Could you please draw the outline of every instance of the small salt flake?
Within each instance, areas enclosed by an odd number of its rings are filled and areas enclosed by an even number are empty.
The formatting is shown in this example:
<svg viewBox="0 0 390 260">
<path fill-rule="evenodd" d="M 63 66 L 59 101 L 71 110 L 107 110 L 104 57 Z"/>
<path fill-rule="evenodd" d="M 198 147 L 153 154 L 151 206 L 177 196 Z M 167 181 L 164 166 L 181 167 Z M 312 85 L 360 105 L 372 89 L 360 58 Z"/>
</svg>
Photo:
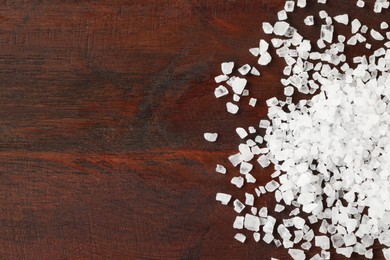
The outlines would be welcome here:
<svg viewBox="0 0 390 260">
<path fill-rule="evenodd" d="M 272 234 L 268 233 L 266 233 L 263 237 L 263 241 L 268 244 L 269 244 L 273 241 L 274 237 Z"/>
<path fill-rule="evenodd" d="M 232 196 L 229 194 L 221 193 L 217 193 L 216 196 L 216 200 L 220 202 L 221 202 L 222 205 L 227 205 L 231 199 Z"/>
<path fill-rule="evenodd" d="M 313 26 L 314 24 L 314 17 L 312 16 L 307 16 L 304 20 L 305 25 L 309 26 Z"/>
<path fill-rule="evenodd" d="M 216 98 L 219 98 L 228 94 L 229 93 L 226 87 L 225 87 L 221 85 L 215 89 L 214 94 Z"/>
<path fill-rule="evenodd" d="M 255 241 L 255 242 L 259 242 L 261 238 L 260 233 L 256 232 L 253 233 L 253 237 Z"/>
<path fill-rule="evenodd" d="M 245 89 L 244 90 L 242 94 L 242 96 L 249 96 L 249 90 Z"/>
<path fill-rule="evenodd" d="M 319 15 L 321 19 L 326 19 L 328 17 L 328 13 L 326 11 L 322 10 L 320 12 L 319 10 Z"/>
<path fill-rule="evenodd" d="M 251 126 L 249 128 L 248 126 L 248 131 L 251 135 L 252 134 L 256 133 L 256 131 L 255 127 Z"/>
<path fill-rule="evenodd" d="M 329 43 L 332 43 L 333 37 L 334 28 L 333 25 L 322 25 L 321 28 L 321 36 L 320 38 L 325 41 Z"/>
<path fill-rule="evenodd" d="M 294 11 L 295 3 L 294 1 L 286 1 L 285 3 L 284 10 L 287 12 L 292 12 Z"/>
<path fill-rule="evenodd" d="M 346 25 L 348 25 L 349 19 L 349 18 L 348 14 L 341 14 L 343 15 L 338 15 L 334 17 L 334 20 L 339 23 Z"/>
<path fill-rule="evenodd" d="M 218 134 L 216 133 L 204 133 L 204 139 L 209 142 L 215 142 L 217 139 L 218 138 Z"/>
<path fill-rule="evenodd" d="M 242 75 L 246 75 L 250 72 L 251 68 L 251 66 L 247 64 L 244 65 L 238 69 L 239 73 Z"/>
<path fill-rule="evenodd" d="M 318 0 L 318 3 L 325 4 L 326 4 L 327 0 Z"/>
<path fill-rule="evenodd" d="M 244 223 L 244 228 L 250 231 L 258 232 L 260 229 L 260 218 L 256 216 L 250 214 L 246 214 L 245 216 Z"/>
<path fill-rule="evenodd" d="M 240 176 L 238 177 L 234 177 L 231 179 L 231 183 L 237 187 L 237 188 L 241 188 L 243 186 L 244 182 L 244 178 Z"/>
<path fill-rule="evenodd" d="M 257 102 L 257 99 L 253 98 L 252 97 L 249 101 L 249 105 L 253 107 L 255 107 Z"/>
<path fill-rule="evenodd" d="M 242 78 L 236 77 L 232 80 L 231 85 L 233 90 L 236 94 L 241 95 L 247 83 L 247 80 Z"/>
<path fill-rule="evenodd" d="M 240 233 L 237 233 L 234 237 L 236 240 L 242 243 L 244 243 L 246 239 L 246 236 Z"/>
<path fill-rule="evenodd" d="M 287 32 L 290 26 L 287 22 L 283 21 L 279 21 L 275 23 L 273 30 L 274 30 L 274 34 L 278 36 L 284 36 Z"/>
<path fill-rule="evenodd" d="M 385 39 L 383 35 L 377 31 L 373 29 L 371 29 L 370 32 L 370 34 L 373 38 L 374 39 L 378 41 L 381 41 Z"/>
<path fill-rule="evenodd" d="M 233 94 L 233 100 L 234 102 L 238 102 L 240 100 L 240 96 L 236 94 Z"/>
<path fill-rule="evenodd" d="M 316 246 L 326 250 L 329 249 L 330 249 L 330 241 L 328 237 L 326 236 L 316 236 L 315 239 L 315 244 Z"/>
<path fill-rule="evenodd" d="M 362 0 L 358 0 L 356 4 L 358 6 L 356 7 L 363 8 L 365 6 L 365 2 Z"/>
<path fill-rule="evenodd" d="M 228 75 L 232 73 L 234 66 L 234 62 L 225 62 L 221 64 L 221 70 L 224 75 Z"/>
<path fill-rule="evenodd" d="M 225 167 L 219 164 L 217 164 L 215 170 L 217 173 L 226 174 L 227 171 Z"/>
<path fill-rule="evenodd" d="M 285 208 L 286 207 L 280 204 L 276 204 L 274 211 L 277 212 L 282 212 Z"/>
<path fill-rule="evenodd" d="M 258 209 L 256 207 L 252 207 L 251 209 L 251 213 L 254 215 L 258 215 L 257 214 Z"/>
<path fill-rule="evenodd" d="M 249 49 L 249 51 L 252 55 L 256 57 L 259 56 L 260 52 L 260 50 L 257 46 L 256 48 L 253 48 Z"/>
<path fill-rule="evenodd" d="M 265 189 L 269 192 L 272 192 L 276 190 L 280 185 L 279 183 L 273 180 L 269 182 L 265 185 Z"/>
<path fill-rule="evenodd" d="M 294 92 L 294 88 L 290 86 L 288 86 L 284 88 L 284 95 L 287 96 L 292 96 Z"/>
<path fill-rule="evenodd" d="M 263 22 L 262 24 L 262 28 L 265 34 L 272 34 L 274 29 L 272 25 L 271 24 L 267 22 Z"/>
<path fill-rule="evenodd" d="M 269 43 L 262 39 L 259 42 L 259 51 L 260 55 L 261 55 L 268 51 L 269 45 Z"/>
<path fill-rule="evenodd" d="M 226 105 L 227 111 L 232 114 L 236 114 L 238 112 L 239 108 L 238 106 L 230 102 L 227 102 Z"/>
<path fill-rule="evenodd" d="M 214 79 L 216 83 L 220 83 L 224 81 L 226 81 L 230 78 L 226 75 L 218 75 L 220 76 L 216 76 Z"/>
<path fill-rule="evenodd" d="M 241 213 L 242 211 L 245 207 L 245 205 L 241 203 L 237 198 L 233 203 L 234 207 L 234 209 L 237 213 Z"/>
<path fill-rule="evenodd" d="M 254 67 L 252 67 L 251 72 L 251 74 L 256 76 L 260 76 L 260 72 Z"/>
<path fill-rule="evenodd" d="M 381 21 L 380 28 L 380 29 L 385 30 L 389 28 L 389 27 L 388 23 L 383 21 L 382 23 Z"/>
<path fill-rule="evenodd" d="M 242 127 L 238 127 L 237 129 L 236 127 L 236 132 L 241 139 L 243 139 L 247 137 L 248 135 L 247 131 L 243 128 Z"/>
<path fill-rule="evenodd" d="M 255 180 L 254 176 L 249 173 L 247 173 L 246 175 L 245 173 L 245 178 L 247 183 L 256 183 L 256 178 Z"/>
</svg>

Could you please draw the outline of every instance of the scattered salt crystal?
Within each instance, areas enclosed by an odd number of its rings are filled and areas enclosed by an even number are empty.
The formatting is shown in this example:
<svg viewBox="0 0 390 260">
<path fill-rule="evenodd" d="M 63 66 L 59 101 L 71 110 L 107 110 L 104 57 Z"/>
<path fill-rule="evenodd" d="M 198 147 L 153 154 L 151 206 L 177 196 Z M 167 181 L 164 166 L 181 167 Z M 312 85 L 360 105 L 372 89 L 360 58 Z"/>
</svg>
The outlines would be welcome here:
<svg viewBox="0 0 390 260">
<path fill-rule="evenodd" d="M 244 228 L 251 231 L 255 231 L 256 232 L 260 230 L 260 218 L 256 216 L 250 214 L 246 214 L 245 217 L 244 224 Z"/>
<path fill-rule="evenodd" d="M 248 135 L 247 131 L 243 128 L 242 127 L 238 127 L 237 129 L 236 127 L 236 132 L 239 136 L 242 140 L 243 139 L 248 136 Z"/>
<path fill-rule="evenodd" d="M 339 254 L 346 256 L 348 258 L 350 258 L 353 252 L 353 248 L 351 247 L 346 247 L 342 248 L 336 248 L 336 252 Z"/>
<path fill-rule="evenodd" d="M 253 107 L 257 106 L 256 105 L 257 99 L 253 98 L 251 98 L 249 102 L 249 105 Z"/>
<path fill-rule="evenodd" d="M 234 207 L 234 209 L 237 213 L 241 213 L 242 211 L 245 207 L 245 205 L 241 203 L 237 198 L 233 203 Z"/>
<path fill-rule="evenodd" d="M 274 34 L 280 36 L 284 36 L 287 32 L 290 26 L 287 22 L 283 21 L 279 21 L 275 23 L 274 28 Z"/>
<path fill-rule="evenodd" d="M 292 12 L 294 11 L 295 3 L 296 2 L 292 1 L 289 0 L 285 2 L 284 10 L 287 12 Z"/>
<path fill-rule="evenodd" d="M 306 0 L 298 0 L 297 2 L 297 6 L 301 8 L 305 8 L 306 6 Z"/>
<path fill-rule="evenodd" d="M 260 52 L 260 49 L 257 47 L 249 49 L 249 51 L 252 55 L 256 57 L 259 56 Z"/>
<path fill-rule="evenodd" d="M 330 241 L 328 237 L 326 236 L 316 236 L 315 239 L 315 245 L 321 248 L 327 250 L 325 249 L 330 249 Z"/>
<path fill-rule="evenodd" d="M 272 234 L 268 233 L 266 233 L 263 237 L 263 241 L 267 243 L 268 244 L 269 244 L 273 241 L 274 237 Z"/>
<path fill-rule="evenodd" d="M 240 233 L 237 233 L 234 237 L 235 239 L 242 243 L 244 243 L 246 239 L 246 236 Z"/>
<path fill-rule="evenodd" d="M 370 34 L 375 40 L 380 41 L 384 40 L 384 36 L 377 31 L 373 29 L 371 29 L 370 32 Z"/>
<path fill-rule="evenodd" d="M 264 52 L 266 53 L 261 54 L 259 60 L 258 59 L 258 64 L 263 66 L 267 65 L 271 62 L 272 58 L 270 54 L 268 52 Z"/>
<path fill-rule="evenodd" d="M 235 76 L 231 83 L 232 88 L 235 93 L 239 95 L 241 95 L 247 83 L 247 80 L 242 78 L 236 77 Z"/>
<path fill-rule="evenodd" d="M 321 36 L 320 38 L 325 41 L 329 43 L 332 43 L 333 37 L 333 33 L 334 29 L 333 25 L 322 25 L 321 28 Z"/>
<path fill-rule="evenodd" d="M 244 217 L 242 216 L 238 216 L 235 219 L 234 223 L 233 221 L 233 228 L 236 229 L 243 229 L 244 225 Z"/>
<path fill-rule="evenodd" d="M 304 23 L 308 26 L 310 26 L 314 25 L 314 17 L 312 16 L 308 16 L 304 19 Z"/>
<path fill-rule="evenodd" d="M 389 26 L 387 22 L 383 21 L 382 23 L 381 21 L 380 28 L 380 29 L 385 30 L 389 28 Z"/>
<path fill-rule="evenodd" d="M 280 185 L 279 183 L 274 180 L 272 180 L 265 185 L 265 189 L 269 192 L 272 192 L 276 190 Z"/>
<path fill-rule="evenodd" d="M 269 43 L 262 39 L 261 39 L 259 43 L 259 54 L 261 55 L 267 52 L 269 47 Z"/>
<path fill-rule="evenodd" d="M 251 68 L 251 66 L 247 64 L 244 65 L 238 69 L 239 73 L 242 75 L 246 75 L 250 72 Z"/>
<path fill-rule="evenodd" d="M 382 249 L 383 255 L 386 260 L 390 260 L 390 248 L 384 248 L 386 249 Z"/>
<path fill-rule="evenodd" d="M 286 207 L 280 204 L 276 204 L 274 211 L 277 212 L 282 212 L 285 208 Z"/>
<path fill-rule="evenodd" d="M 225 62 L 221 64 L 221 70 L 224 75 L 228 75 L 232 73 L 234 66 L 234 62 Z"/>
<path fill-rule="evenodd" d="M 243 186 L 244 182 L 244 178 L 240 176 L 238 177 L 234 177 L 231 179 L 231 183 L 237 187 L 237 188 L 241 188 Z"/>
<path fill-rule="evenodd" d="M 361 26 L 361 22 L 357 19 L 354 19 L 351 23 L 351 28 L 352 34 L 354 34 L 358 32 Z"/>
<path fill-rule="evenodd" d="M 274 30 L 273 26 L 269 23 L 267 22 L 263 22 L 262 24 L 262 28 L 265 34 L 272 34 Z"/>
<path fill-rule="evenodd" d="M 256 232 L 253 233 L 253 237 L 255 241 L 255 242 L 259 242 L 261 238 L 260 233 Z"/>
<path fill-rule="evenodd" d="M 365 2 L 362 0 L 358 0 L 356 5 L 358 6 L 356 7 L 363 8 L 365 6 Z"/>
<path fill-rule="evenodd" d="M 227 102 L 226 105 L 227 111 L 232 114 L 236 114 L 237 113 L 239 109 L 238 106 L 230 102 Z"/>
<path fill-rule="evenodd" d="M 225 174 L 226 174 L 227 171 L 225 167 L 219 164 L 217 164 L 216 167 L 215 171 L 218 173 Z"/>
<path fill-rule="evenodd" d="M 290 86 L 288 86 L 284 88 L 284 95 L 287 96 L 292 96 L 294 92 L 294 88 Z"/>
<path fill-rule="evenodd" d="M 219 98 L 228 94 L 229 93 L 226 87 L 225 87 L 221 85 L 215 89 L 214 94 L 216 98 Z"/>
<path fill-rule="evenodd" d="M 282 10 L 278 12 L 277 15 L 279 21 L 286 20 L 288 18 L 287 13 L 285 10 Z"/>
<path fill-rule="evenodd" d="M 204 139 L 209 142 L 215 142 L 217 139 L 218 138 L 218 134 L 216 133 L 204 133 Z"/>
<path fill-rule="evenodd" d="M 349 21 L 349 17 L 348 14 L 341 14 L 343 15 L 338 15 L 334 17 L 335 21 L 342 24 L 347 25 Z"/>
<path fill-rule="evenodd" d="M 229 79 L 230 78 L 226 75 L 218 75 L 220 76 L 216 76 L 214 79 L 216 83 L 220 83 Z"/>
<path fill-rule="evenodd" d="M 320 12 L 319 10 L 319 15 L 321 19 L 326 19 L 328 17 L 328 13 L 326 11 L 322 10 Z"/>
<path fill-rule="evenodd" d="M 232 196 L 228 194 L 222 193 L 217 193 L 216 196 L 216 200 L 221 202 L 222 205 L 227 205 L 231 199 Z"/>
<path fill-rule="evenodd" d="M 304 250 L 296 249 L 289 249 L 288 252 L 291 257 L 295 260 L 302 260 L 306 259 L 306 256 L 304 252 L 302 251 Z"/>
<path fill-rule="evenodd" d="M 254 196 L 252 194 L 246 193 L 245 194 L 245 199 L 246 197 L 245 204 L 249 206 L 253 206 L 254 202 Z"/>
<path fill-rule="evenodd" d="M 251 72 L 251 74 L 256 76 L 260 76 L 260 72 L 254 67 L 252 67 Z"/>
</svg>

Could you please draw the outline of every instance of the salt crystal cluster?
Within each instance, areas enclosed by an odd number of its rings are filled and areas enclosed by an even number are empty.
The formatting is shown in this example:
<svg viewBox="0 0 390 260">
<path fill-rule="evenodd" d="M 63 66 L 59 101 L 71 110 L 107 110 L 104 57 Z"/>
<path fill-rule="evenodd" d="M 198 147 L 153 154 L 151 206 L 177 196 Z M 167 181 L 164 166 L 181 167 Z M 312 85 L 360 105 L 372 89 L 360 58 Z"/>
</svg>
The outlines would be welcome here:
<svg viewBox="0 0 390 260">
<path fill-rule="evenodd" d="M 269 65 L 274 57 L 285 61 L 281 83 L 285 97 L 281 100 L 274 97 L 265 101 L 268 108 L 268 119 L 259 119 L 258 128 L 266 133 L 259 136 L 255 127 L 238 127 L 235 131 L 242 141 L 236 153 L 229 156 L 228 160 L 239 172 L 237 176 L 231 177 L 231 182 L 236 188 L 262 181 L 253 164 L 264 168 L 273 167 L 272 180 L 254 188 L 254 193 L 245 193 L 245 200 L 233 199 L 230 194 L 218 193 L 216 199 L 224 205 L 232 204 L 235 211 L 239 214 L 233 224 L 233 228 L 239 230 L 234 238 L 242 243 L 246 242 L 248 232 L 252 232 L 254 241 L 283 246 L 294 260 L 306 259 L 305 252 L 317 247 L 321 252 L 310 259 L 330 259 L 330 248 L 335 248 L 337 253 L 349 257 L 358 254 L 370 259 L 374 257 L 372 246 L 376 240 L 383 246 L 383 257 L 390 260 L 390 171 L 390 52 L 390 33 L 385 31 L 390 26 L 385 22 L 380 23 L 380 31 L 368 27 L 350 14 L 343 14 L 332 17 L 324 10 L 317 15 L 308 15 L 303 22 L 308 26 L 316 25 L 319 29 L 318 39 L 305 39 L 287 20 L 296 7 L 305 8 L 306 0 L 291 1 L 287 0 L 282 11 L 277 12 L 278 21 L 273 24 L 266 22 L 262 24 L 263 33 L 277 36 L 269 42 L 261 39 L 258 46 L 249 50 L 252 55 L 258 58 L 257 63 L 262 66 Z M 246 64 L 238 68 L 239 75 L 234 76 L 234 62 L 221 63 L 222 74 L 215 78 L 216 83 L 223 83 L 214 90 L 214 94 L 219 100 L 233 93 L 233 100 L 226 103 L 228 113 L 237 114 L 239 110 L 239 101 L 249 95 L 249 106 L 255 107 L 257 99 L 251 96 L 248 87 L 252 76 L 262 76 L 255 65 Z M 351 45 L 363 44 L 368 49 L 372 48 L 371 41 L 384 42 L 383 46 L 373 51 L 371 55 L 353 57 L 353 64 L 348 64 L 344 50 Z M 272 211 L 276 213 L 289 210 L 289 219 L 278 219 L 270 214 L 270 210 L 264 207 L 259 209 L 255 207 L 256 199 L 270 192 L 275 194 L 276 205 Z M 334 22 L 351 28 L 351 36 L 335 35 Z M 388 0 L 376 0 L 373 12 L 378 13 L 390 6 Z M 308 94 L 308 98 L 293 102 L 292 96 L 297 92 Z M 214 133 L 205 133 L 206 141 L 215 142 L 218 135 Z M 218 164 L 215 171 L 222 174 L 227 174 L 226 168 Z M 357 0 L 356 5 L 362 9 L 365 5 L 364 0 Z M 318 230 L 311 227 L 318 221 L 321 225 Z M 326 0 L 317 0 L 321 4 L 325 4 Z"/>
</svg>

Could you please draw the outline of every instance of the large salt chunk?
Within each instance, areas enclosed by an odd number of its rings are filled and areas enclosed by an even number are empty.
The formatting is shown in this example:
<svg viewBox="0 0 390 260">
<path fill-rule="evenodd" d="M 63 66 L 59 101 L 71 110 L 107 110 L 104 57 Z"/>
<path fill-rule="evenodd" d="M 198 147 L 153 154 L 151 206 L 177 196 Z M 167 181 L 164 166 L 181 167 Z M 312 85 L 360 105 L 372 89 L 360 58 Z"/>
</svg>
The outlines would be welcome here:
<svg viewBox="0 0 390 260">
<path fill-rule="evenodd" d="M 250 214 L 246 214 L 245 217 L 244 223 L 244 227 L 248 230 L 257 232 L 258 231 L 260 230 L 260 218 L 256 216 Z"/>
<path fill-rule="evenodd" d="M 240 188 L 243 186 L 244 182 L 244 178 L 240 176 L 238 177 L 234 177 L 231 179 L 231 183 L 237 187 Z"/>
<path fill-rule="evenodd" d="M 373 29 L 371 29 L 370 32 L 370 34 L 375 40 L 380 41 L 384 40 L 384 36 L 380 33 L 377 31 Z"/>
<path fill-rule="evenodd" d="M 236 77 L 232 80 L 231 85 L 233 90 L 236 94 L 241 95 L 243 91 L 244 90 L 247 83 L 247 80 L 242 78 Z"/>
<path fill-rule="evenodd" d="M 236 127 L 236 132 L 239 136 L 242 140 L 243 139 L 247 137 L 248 135 L 247 131 L 243 128 L 242 127 L 238 127 L 237 129 Z"/>
<path fill-rule="evenodd" d="M 272 34 L 274 30 L 273 26 L 269 23 L 267 22 L 263 22 L 262 24 L 262 28 L 265 34 Z"/>
<path fill-rule="evenodd" d="M 274 34 L 278 36 L 284 36 L 287 32 L 290 26 L 287 22 L 283 21 L 279 21 L 275 23 L 273 30 L 274 30 Z"/>
<path fill-rule="evenodd" d="M 218 134 L 216 133 L 204 133 L 204 139 L 209 142 L 215 142 L 217 139 L 218 138 Z"/>
<path fill-rule="evenodd" d="M 220 202 L 221 202 L 222 205 L 227 205 L 231 199 L 232 196 L 228 194 L 222 193 L 217 193 L 216 196 L 216 200 Z"/>
<path fill-rule="evenodd" d="M 226 169 L 223 165 L 217 164 L 216 167 L 215 171 L 218 173 L 225 174 L 226 174 L 227 170 Z"/>
<path fill-rule="evenodd" d="M 315 244 L 316 246 L 321 248 L 325 250 L 330 249 L 330 241 L 328 237 L 326 236 L 316 236 L 315 239 Z"/>
<path fill-rule="evenodd" d="M 384 248 L 386 249 L 382 249 L 383 255 L 386 260 L 390 260 L 390 248 Z"/>
<path fill-rule="evenodd" d="M 305 8 L 307 3 L 305 2 L 308 0 L 298 0 L 297 2 L 297 6 L 301 8 Z"/>
<path fill-rule="evenodd" d="M 297 249 L 289 249 L 288 252 L 291 257 L 295 260 L 302 260 L 306 259 L 306 256 L 303 250 Z"/>
</svg>

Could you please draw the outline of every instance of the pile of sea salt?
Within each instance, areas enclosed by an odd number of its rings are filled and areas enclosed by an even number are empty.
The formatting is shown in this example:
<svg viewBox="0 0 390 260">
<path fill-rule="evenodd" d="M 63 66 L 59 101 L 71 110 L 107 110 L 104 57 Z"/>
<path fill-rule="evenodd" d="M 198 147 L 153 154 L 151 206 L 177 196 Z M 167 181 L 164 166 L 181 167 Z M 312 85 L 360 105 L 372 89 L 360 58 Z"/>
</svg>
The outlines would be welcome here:
<svg viewBox="0 0 390 260">
<path fill-rule="evenodd" d="M 270 43 L 261 39 L 258 46 L 250 49 L 250 53 L 258 58 L 258 64 L 263 67 L 277 57 L 285 60 L 286 65 L 282 73 L 286 76 L 281 80 L 286 98 L 282 100 L 272 98 L 266 101 L 268 108 L 268 119 L 260 119 L 259 128 L 265 130 L 265 136 L 257 135 L 258 129 L 252 126 L 247 129 L 240 127 L 235 130 L 243 141 L 238 147 L 238 152 L 228 157 L 231 163 L 241 173 L 230 180 L 239 189 L 246 183 L 256 183 L 256 174 L 252 171 L 254 162 L 264 168 L 273 167 L 276 171 L 270 176 L 274 179 L 263 186 L 256 187 L 253 194 L 245 193 L 245 202 L 224 193 L 218 193 L 216 199 L 224 205 L 231 205 L 238 214 L 232 226 L 238 230 L 235 239 L 244 243 L 247 239 L 243 229 L 253 232 L 253 239 L 257 242 L 273 243 L 277 247 L 284 246 L 293 259 L 306 259 L 305 252 L 315 247 L 320 248 L 321 252 L 310 259 L 329 259 L 331 247 L 339 254 L 349 257 L 354 253 L 373 259 L 372 246 L 376 240 L 382 245 L 384 258 L 390 260 L 390 150 L 390 33 L 386 22 L 380 23 L 380 31 L 372 29 L 346 14 L 331 17 L 324 11 L 306 17 L 303 22 L 308 26 L 320 24 L 319 39 L 313 42 L 301 36 L 297 30 L 286 21 L 295 8 L 305 8 L 307 0 L 286 1 L 283 11 L 277 12 L 278 20 L 275 24 L 263 23 L 262 28 L 265 33 L 276 35 Z M 239 76 L 233 76 L 234 62 L 226 62 L 221 64 L 222 74 L 214 79 L 221 85 L 216 88 L 214 93 L 217 99 L 232 93 L 232 101 L 226 102 L 226 110 L 234 115 L 239 112 L 239 102 L 242 97 L 250 96 L 245 75 L 261 76 L 259 70 L 247 64 L 238 69 Z M 254 207 L 255 198 L 269 192 L 274 192 L 277 203 L 273 211 L 277 213 L 293 207 L 287 219 L 277 219 L 269 214 L 272 209 Z M 362 44 L 368 49 L 373 48 L 368 40 L 383 42 L 383 47 L 373 50 L 371 56 L 353 57 L 353 65 L 348 64 L 343 51 L 346 46 Z M 351 26 L 351 36 L 335 35 L 334 23 Z M 377 13 L 390 7 L 388 0 L 376 0 L 373 10 Z M 294 103 L 291 96 L 297 91 L 306 94 L 312 94 L 310 98 Z M 204 137 L 209 141 L 216 141 L 217 133 L 207 133 Z M 219 174 L 227 174 L 226 168 L 218 163 L 216 170 Z M 320 228 L 316 231 L 309 226 L 320 221 Z M 365 5 L 364 0 L 357 0 L 356 5 L 362 9 Z M 249 105 L 255 106 L 258 99 L 250 98 Z M 322 51 L 312 51 L 314 44 Z M 326 4 L 326 0 L 318 0 L 318 3 Z"/>
</svg>

